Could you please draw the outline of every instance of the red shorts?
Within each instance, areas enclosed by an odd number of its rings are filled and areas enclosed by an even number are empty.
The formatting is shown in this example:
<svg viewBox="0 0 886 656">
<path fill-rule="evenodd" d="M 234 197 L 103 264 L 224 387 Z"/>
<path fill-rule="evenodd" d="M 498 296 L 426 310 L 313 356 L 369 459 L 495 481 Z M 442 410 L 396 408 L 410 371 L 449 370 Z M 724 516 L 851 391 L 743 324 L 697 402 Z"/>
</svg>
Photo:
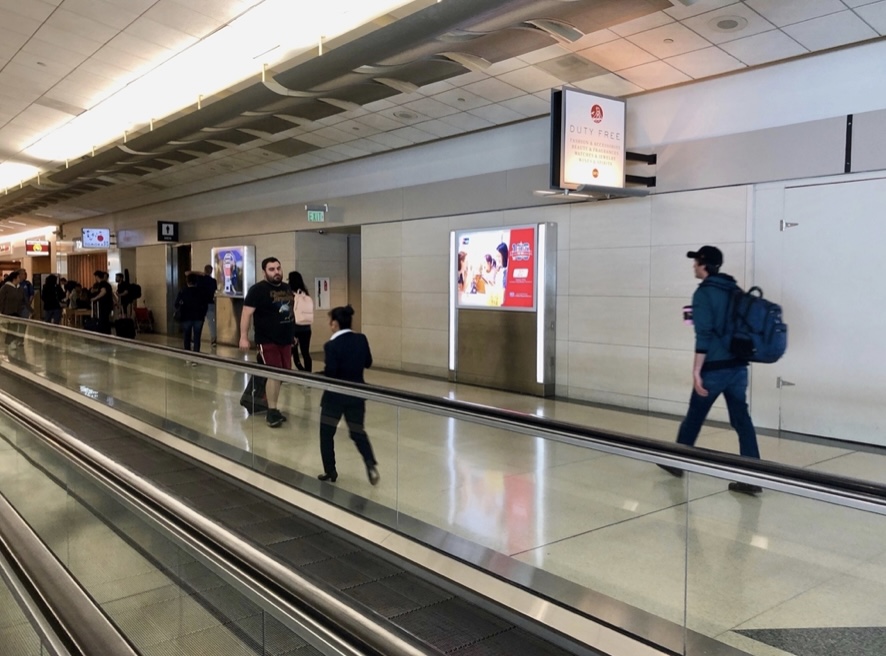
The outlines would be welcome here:
<svg viewBox="0 0 886 656">
<path fill-rule="evenodd" d="M 291 370 L 292 366 L 292 349 L 291 345 L 281 345 L 272 343 L 258 344 L 264 364 L 272 367 Z"/>
</svg>

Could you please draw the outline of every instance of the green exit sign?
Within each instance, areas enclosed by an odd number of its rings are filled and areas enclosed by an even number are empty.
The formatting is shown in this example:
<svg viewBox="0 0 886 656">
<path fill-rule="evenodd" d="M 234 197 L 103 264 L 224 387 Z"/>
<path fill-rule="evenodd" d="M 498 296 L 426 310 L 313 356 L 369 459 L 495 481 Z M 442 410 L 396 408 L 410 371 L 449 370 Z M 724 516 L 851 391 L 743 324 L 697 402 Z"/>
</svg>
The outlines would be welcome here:
<svg viewBox="0 0 886 656">
<path fill-rule="evenodd" d="M 310 222 L 325 222 L 325 212 L 321 210 L 307 210 L 307 220 Z"/>
</svg>

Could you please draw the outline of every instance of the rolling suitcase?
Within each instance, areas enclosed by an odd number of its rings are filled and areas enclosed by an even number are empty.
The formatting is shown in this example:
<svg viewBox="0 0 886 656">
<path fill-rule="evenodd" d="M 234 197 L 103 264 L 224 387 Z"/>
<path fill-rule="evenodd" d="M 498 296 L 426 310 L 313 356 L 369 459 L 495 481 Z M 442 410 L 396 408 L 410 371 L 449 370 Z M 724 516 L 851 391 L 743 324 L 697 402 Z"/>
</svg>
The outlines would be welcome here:
<svg viewBox="0 0 886 656">
<path fill-rule="evenodd" d="M 136 327 L 135 322 L 132 318 L 124 317 L 116 320 L 114 323 L 115 332 L 118 337 L 130 339 L 135 339 L 136 335 Z"/>
<path fill-rule="evenodd" d="M 100 332 L 100 323 L 98 317 L 98 309 L 97 305 L 94 301 L 92 304 L 92 312 L 90 316 L 83 318 L 82 326 L 84 330 L 95 332 Z"/>
<path fill-rule="evenodd" d="M 266 395 L 265 390 L 267 379 L 259 376 L 250 376 L 240 399 L 240 405 L 244 407 L 250 415 L 265 412 L 268 410 Z M 263 364 L 261 353 L 257 354 L 257 363 Z"/>
</svg>

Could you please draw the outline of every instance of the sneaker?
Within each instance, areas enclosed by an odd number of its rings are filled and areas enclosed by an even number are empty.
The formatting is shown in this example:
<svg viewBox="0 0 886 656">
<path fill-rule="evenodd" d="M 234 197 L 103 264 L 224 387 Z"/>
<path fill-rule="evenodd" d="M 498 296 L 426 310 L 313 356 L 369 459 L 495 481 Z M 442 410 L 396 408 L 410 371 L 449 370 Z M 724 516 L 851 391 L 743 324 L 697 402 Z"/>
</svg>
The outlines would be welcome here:
<svg viewBox="0 0 886 656">
<path fill-rule="evenodd" d="M 657 464 L 658 467 L 673 476 L 681 479 L 684 475 L 684 471 L 680 469 L 660 464 Z"/>
<path fill-rule="evenodd" d="M 281 413 L 276 409 L 268 409 L 267 414 L 267 423 L 269 427 L 274 428 L 281 426 L 285 419 Z"/>
<path fill-rule="evenodd" d="M 741 482 L 733 482 L 728 485 L 728 489 L 731 491 L 752 496 L 762 493 L 762 487 Z"/>
</svg>

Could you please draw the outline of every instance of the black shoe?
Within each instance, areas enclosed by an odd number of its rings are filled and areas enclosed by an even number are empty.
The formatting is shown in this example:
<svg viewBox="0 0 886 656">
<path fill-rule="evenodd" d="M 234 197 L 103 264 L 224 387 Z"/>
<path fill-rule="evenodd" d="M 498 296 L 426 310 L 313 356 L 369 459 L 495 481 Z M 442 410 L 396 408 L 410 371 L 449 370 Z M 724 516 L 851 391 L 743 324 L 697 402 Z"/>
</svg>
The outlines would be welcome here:
<svg viewBox="0 0 886 656">
<path fill-rule="evenodd" d="M 374 465 L 368 465 L 367 468 L 367 474 L 370 484 L 374 486 L 378 484 L 380 477 L 379 473 Z"/>
<path fill-rule="evenodd" d="M 680 478 L 684 477 L 684 471 L 680 469 L 660 464 L 657 464 L 658 467 L 663 470 L 675 477 Z"/>
<path fill-rule="evenodd" d="M 337 472 L 330 473 L 326 473 L 318 475 L 318 479 L 322 481 L 328 481 L 332 483 L 336 482 L 337 478 Z"/>
<path fill-rule="evenodd" d="M 733 482 L 728 485 L 728 489 L 731 491 L 752 496 L 762 493 L 763 489 L 759 486 L 740 482 Z"/>
<path fill-rule="evenodd" d="M 272 428 L 280 427 L 285 419 L 279 411 L 275 409 L 268 409 L 267 414 L 267 425 Z"/>
</svg>

